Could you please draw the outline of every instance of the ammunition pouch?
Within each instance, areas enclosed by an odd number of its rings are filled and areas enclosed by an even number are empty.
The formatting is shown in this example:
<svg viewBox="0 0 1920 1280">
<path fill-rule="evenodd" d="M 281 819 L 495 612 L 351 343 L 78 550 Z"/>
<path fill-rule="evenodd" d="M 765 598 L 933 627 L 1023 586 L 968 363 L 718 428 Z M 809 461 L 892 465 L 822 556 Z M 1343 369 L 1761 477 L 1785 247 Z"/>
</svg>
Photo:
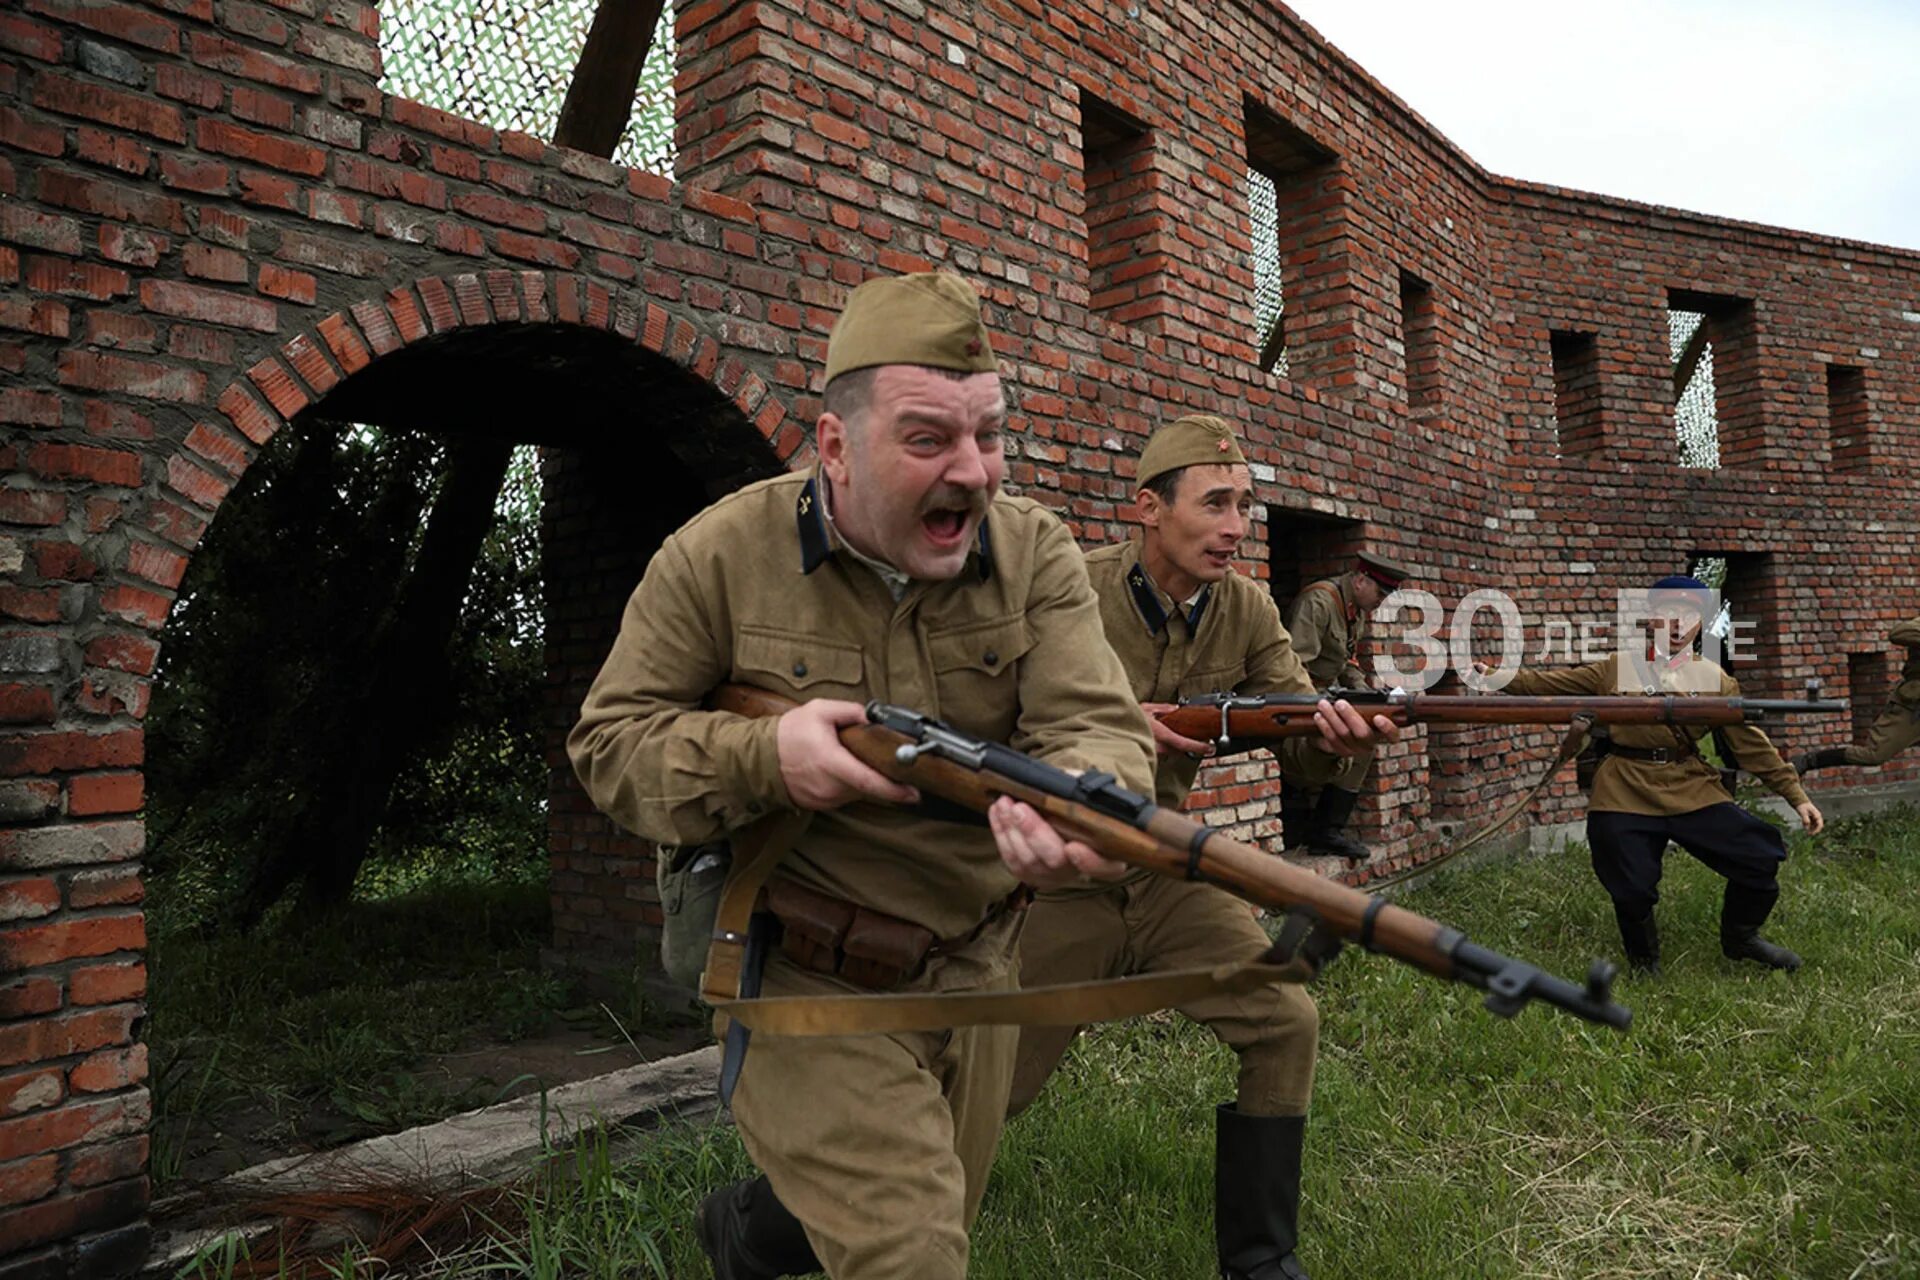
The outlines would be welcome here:
<svg viewBox="0 0 1920 1280">
<path fill-rule="evenodd" d="M 656 852 L 656 884 L 662 911 L 660 958 L 662 968 L 674 985 L 686 988 L 690 995 L 698 993 L 723 889 L 733 863 L 731 844 L 725 841 L 683 846 L 661 845 Z"/>
<path fill-rule="evenodd" d="M 781 948 L 786 957 L 803 968 L 831 975 L 868 990 L 892 990 L 919 973 L 927 958 L 941 948 L 933 932 L 914 923 L 809 889 L 783 876 L 768 884 L 766 907 L 781 923 Z"/>
</svg>

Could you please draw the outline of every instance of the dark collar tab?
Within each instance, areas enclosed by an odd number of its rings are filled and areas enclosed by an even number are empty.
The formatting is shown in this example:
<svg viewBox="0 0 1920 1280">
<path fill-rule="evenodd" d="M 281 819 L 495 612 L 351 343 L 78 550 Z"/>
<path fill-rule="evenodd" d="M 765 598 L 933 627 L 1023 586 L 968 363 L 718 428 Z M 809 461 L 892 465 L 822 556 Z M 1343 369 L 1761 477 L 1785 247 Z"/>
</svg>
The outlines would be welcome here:
<svg viewBox="0 0 1920 1280">
<path fill-rule="evenodd" d="M 810 574 L 829 558 L 832 549 L 818 490 L 818 477 L 813 477 L 806 482 L 796 503 L 796 517 L 801 554 L 801 567 L 804 574 Z"/>
<path fill-rule="evenodd" d="M 991 504 L 987 513 L 983 517 L 978 529 L 977 542 L 978 576 L 981 582 L 989 581 L 993 577 L 994 567 L 990 534 Z"/>
<path fill-rule="evenodd" d="M 1150 634 L 1158 635 L 1165 629 L 1168 619 L 1157 592 L 1141 565 L 1136 562 L 1127 572 L 1126 579 L 1133 602 Z"/>
<path fill-rule="evenodd" d="M 1186 616 L 1189 635 L 1197 635 L 1201 620 L 1209 605 L 1214 585 L 1209 583 L 1204 586 Z"/>
</svg>

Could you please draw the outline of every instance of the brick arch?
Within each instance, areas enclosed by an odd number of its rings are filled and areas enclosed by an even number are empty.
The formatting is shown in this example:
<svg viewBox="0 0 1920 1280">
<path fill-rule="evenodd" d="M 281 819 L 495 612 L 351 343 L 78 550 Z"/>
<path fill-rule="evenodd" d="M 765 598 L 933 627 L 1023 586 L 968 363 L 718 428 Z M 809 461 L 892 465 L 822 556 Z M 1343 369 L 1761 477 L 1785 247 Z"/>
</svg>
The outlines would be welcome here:
<svg viewBox="0 0 1920 1280">
<path fill-rule="evenodd" d="M 427 339 L 500 325 L 556 325 L 616 335 L 706 384 L 752 429 L 780 466 L 803 465 L 811 453 L 804 432 L 782 396 L 738 356 L 727 352 L 708 324 L 676 305 L 575 274 L 532 270 L 486 270 L 422 276 L 336 311 L 286 338 L 248 366 L 212 400 L 215 412 L 195 414 L 178 443 L 148 455 L 161 483 L 88 528 L 89 541 L 71 552 L 94 576 L 71 624 L 81 639 L 81 673 L 63 698 L 49 691 L 8 695 L 35 701 L 9 718 L 15 723 L 57 724 L 78 717 L 144 717 L 163 627 L 190 560 L 222 504 L 265 444 L 294 417 L 382 358 Z M 31 777 L 34 756 L 44 757 L 45 771 L 136 766 L 142 758 L 139 729 L 79 735 L 92 741 L 34 744 L 0 741 L 0 758 L 12 753 Z M 138 809 L 139 786 L 128 781 L 115 792 Z M 121 486 L 140 483 L 138 474 L 88 477 Z M 112 454 L 112 462 L 138 468 L 135 455 Z M 83 447 L 47 445 L 43 449 L 98 454 Z"/>
<path fill-rule="evenodd" d="M 339 310 L 285 340 L 246 369 L 214 401 L 226 424 L 197 423 L 168 462 L 167 485 L 212 512 L 263 445 L 285 424 L 383 357 L 432 338 L 493 325 L 523 324 L 571 326 L 618 335 L 710 385 L 758 434 L 782 465 L 792 465 L 806 438 L 781 397 L 737 355 L 724 354 L 721 340 L 680 308 L 634 291 L 615 290 L 585 276 L 541 271 L 489 270 L 469 273 L 425 276 Z"/>
<path fill-rule="evenodd" d="M 54 798 L 38 817 L 58 819 L 58 775 L 66 775 L 66 818 L 99 819 L 61 836 L 62 826 L 9 829 L 28 814 L 0 813 L 0 843 L 36 842 L 53 846 L 54 865 L 136 861 L 144 850 L 144 800 L 144 721 L 164 626 L 191 559 L 220 508 L 265 444 L 297 415 L 384 357 L 431 338 L 503 325 L 551 325 L 614 335 L 707 385 L 767 449 L 766 461 L 785 467 L 804 465 L 811 455 L 805 432 L 781 395 L 736 355 L 726 354 L 708 325 L 677 306 L 573 274 L 526 269 L 423 276 L 336 311 L 282 341 L 235 376 L 213 402 L 217 412 L 196 414 L 179 442 L 149 456 L 161 481 L 90 530 L 89 542 L 70 551 L 95 578 L 66 628 L 80 651 L 79 676 L 67 679 L 67 693 L 11 686 L 0 690 L 8 715 L 0 736 L 0 767 L 15 788 L 43 779 Z M 60 662 L 51 646 L 46 664 L 55 675 L 71 671 L 70 659 Z M 98 478 L 121 484 L 140 483 L 133 474 Z M 13 732 L 42 724 L 46 732 Z M 137 887 L 123 901 L 140 901 Z"/>
</svg>

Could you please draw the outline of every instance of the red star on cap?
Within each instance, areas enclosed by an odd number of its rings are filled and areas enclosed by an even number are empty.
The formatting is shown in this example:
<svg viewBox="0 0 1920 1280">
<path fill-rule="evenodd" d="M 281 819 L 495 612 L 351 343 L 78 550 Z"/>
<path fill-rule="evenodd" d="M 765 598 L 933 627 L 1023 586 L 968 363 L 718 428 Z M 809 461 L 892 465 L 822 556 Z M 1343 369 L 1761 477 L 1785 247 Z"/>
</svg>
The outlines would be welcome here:
<svg viewBox="0 0 1920 1280">
<path fill-rule="evenodd" d="M 981 350 L 981 344 L 979 339 L 975 338 L 969 340 L 966 346 L 966 351 L 969 356 L 977 356 Z"/>
<path fill-rule="evenodd" d="M 1223 437 L 1217 443 L 1217 450 L 1224 453 L 1230 450 L 1230 441 Z"/>
</svg>

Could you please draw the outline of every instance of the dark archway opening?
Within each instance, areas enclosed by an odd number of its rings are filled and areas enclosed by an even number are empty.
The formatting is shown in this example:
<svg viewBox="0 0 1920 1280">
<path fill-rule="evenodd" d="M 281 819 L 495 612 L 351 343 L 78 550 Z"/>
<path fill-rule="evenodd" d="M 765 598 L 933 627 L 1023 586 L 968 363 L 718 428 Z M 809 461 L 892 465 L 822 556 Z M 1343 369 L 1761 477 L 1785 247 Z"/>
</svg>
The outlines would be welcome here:
<svg viewBox="0 0 1920 1280">
<path fill-rule="evenodd" d="M 607 332 L 554 325 L 506 325 L 452 332 L 398 351 L 343 381 L 281 432 L 227 501 L 185 583 L 158 689 L 152 756 L 153 1015 L 147 1028 L 157 1079 L 153 1171 L 164 1192 L 271 1155 L 395 1129 L 665 1052 L 701 1034 L 683 1024 L 641 1024 L 635 993 L 658 921 L 649 848 L 601 819 L 578 793 L 560 747 L 632 589 L 663 538 L 717 495 L 781 468 L 772 450 L 727 396 L 672 361 Z"/>
</svg>

